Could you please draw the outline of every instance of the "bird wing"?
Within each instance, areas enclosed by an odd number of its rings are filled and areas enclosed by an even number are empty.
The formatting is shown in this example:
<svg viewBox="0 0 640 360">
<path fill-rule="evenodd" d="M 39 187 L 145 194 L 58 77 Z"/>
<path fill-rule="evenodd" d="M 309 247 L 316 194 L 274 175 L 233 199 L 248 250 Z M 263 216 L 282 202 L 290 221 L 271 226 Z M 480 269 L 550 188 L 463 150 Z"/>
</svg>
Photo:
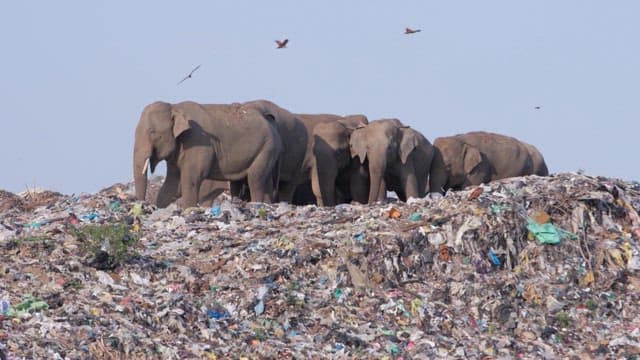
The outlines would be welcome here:
<svg viewBox="0 0 640 360">
<path fill-rule="evenodd" d="M 201 64 L 200 64 L 194 68 L 190 73 L 189 75 L 191 75 L 197 70 L 201 67 Z"/>
<path fill-rule="evenodd" d="M 198 70 L 201 66 L 201 64 L 200 64 L 194 68 L 191 72 L 178 82 L 177 85 L 179 85 L 186 80 L 192 77 L 193 73 Z"/>
<path fill-rule="evenodd" d="M 185 76 L 184 78 L 177 83 L 177 85 L 179 85 L 187 79 L 189 78 L 189 76 Z"/>
</svg>

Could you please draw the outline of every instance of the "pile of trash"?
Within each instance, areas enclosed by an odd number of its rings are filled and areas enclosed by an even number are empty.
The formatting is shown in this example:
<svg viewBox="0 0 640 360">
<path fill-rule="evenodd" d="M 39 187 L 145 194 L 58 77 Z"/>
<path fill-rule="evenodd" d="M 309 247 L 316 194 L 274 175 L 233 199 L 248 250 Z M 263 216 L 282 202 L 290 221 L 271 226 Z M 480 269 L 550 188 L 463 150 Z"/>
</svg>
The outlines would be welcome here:
<svg viewBox="0 0 640 360">
<path fill-rule="evenodd" d="M 431 194 L 421 199 L 373 205 L 344 204 L 331 208 L 241 202 L 224 194 L 209 208 L 180 209 L 174 205 L 161 209 L 134 200 L 132 184 L 117 184 L 95 194 L 66 195 L 50 192 L 0 193 L 0 358 L 98 359 L 109 358 L 223 359 L 284 358 L 355 358 L 410 359 L 503 357 L 512 358 L 620 358 L 640 355 L 640 184 L 565 172 L 551 177 L 530 176 L 508 179 L 443 195 Z"/>
</svg>

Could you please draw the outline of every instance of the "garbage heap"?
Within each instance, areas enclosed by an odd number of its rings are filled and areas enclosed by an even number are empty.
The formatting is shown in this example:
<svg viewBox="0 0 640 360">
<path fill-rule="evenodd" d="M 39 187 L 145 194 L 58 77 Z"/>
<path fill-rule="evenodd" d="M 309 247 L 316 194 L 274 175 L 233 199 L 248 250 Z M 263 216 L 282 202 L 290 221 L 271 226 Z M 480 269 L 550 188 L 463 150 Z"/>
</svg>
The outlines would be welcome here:
<svg viewBox="0 0 640 360">
<path fill-rule="evenodd" d="M 332 208 L 239 202 L 224 194 L 211 208 L 160 208 L 134 201 L 132 184 L 117 184 L 96 194 L 66 195 L 45 191 L 17 194 L 0 192 L 0 358 L 5 359 L 31 358 L 50 359 L 161 358 L 166 359 L 345 358 L 414 359 L 445 358 L 629 358 L 640 353 L 640 184 L 567 172 L 550 177 L 533 176 L 507 179 L 457 192 L 377 205 L 340 205 Z"/>
</svg>

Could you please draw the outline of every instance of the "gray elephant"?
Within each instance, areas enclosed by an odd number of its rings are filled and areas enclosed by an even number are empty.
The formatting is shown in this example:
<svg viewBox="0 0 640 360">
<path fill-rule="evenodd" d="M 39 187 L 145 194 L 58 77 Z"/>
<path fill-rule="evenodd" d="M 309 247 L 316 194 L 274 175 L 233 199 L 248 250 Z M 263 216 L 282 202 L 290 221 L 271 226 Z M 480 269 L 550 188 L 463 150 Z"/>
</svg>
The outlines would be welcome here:
<svg viewBox="0 0 640 360">
<path fill-rule="evenodd" d="M 305 167 L 305 163 L 310 140 L 309 131 L 303 121 L 296 115 L 268 100 L 254 100 L 241 104 L 242 109 L 257 111 L 274 123 L 282 141 L 282 151 L 279 163 L 279 182 L 273 187 L 277 186 L 278 192 L 275 197 L 277 201 L 292 202 L 296 186 L 304 183 L 309 180 L 309 171 Z M 239 196 L 242 191 L 241 188 L 245 185 L 241 182 L 231 183 L 232 187 L 232 195 Z"/>
<path fill-rule="evenodd" d="M 476 185 L 499 179 L 533 174 L 544 176 L 548 175 L 547 167 L 541 154 L 534 146 L 520 141 L 514 138 L 498 134 L 480 131 L 439 138 L 434 141 L 435 153 L 430 172 L 430 192 L 443 192 L 449 189 L 457 190 L 472 185 Z"/>
<path fill-rule="evenodd" d="M 370 180 L 370 184 L 368 200 L 369 203 L 386 200 L 386 190 L 395 191 L 401 201 L 405 201 L 410 197 L 423 197 L 426 192 L 429 171 L 434 153 L 433 146 L 421 133 L 404 125 L 397 119 L 382 119 L 370 123 L 366 126 L 357 129 L 352 133 L 350 141 L 351 157 L 358 158 L 361 166 L 368 169 Z"/>
<path fill-rule="evenodd" d="M 365 115 L 350 115 L 343 117 L 334 116 L 332 120 L 318 124 L 312 130 L 312 147 L 311 184 L 319 206 L 333 206 L 340 202 L 349 202 L 354 200 L 365 204 L 368 199 L 368 174 L 360 168 L 356 160 L 351 157 L 350 148 L 350 136 L 356 128 L 364 126 L 369 123 Z M 324 115 L 329 119 L 332 115 Z"/>
<path fill-rule="evenodd" d="M 183 207 L 195 206 L 198 202 L 198 194 L 203 179 L 220 180 L 232 180 L 247 179 L 251 194 L 251 200 L 258 202 L 270 202 L 272 198 L 274 179 L 277 180 L 280 155 L 282 151 L 282 141 L 273 123 L 258 111 L 250 109 L 242 109 L 240 105 L 205 105 L 187 101 L 176 104 L 161 102 L 152 103 L 144 109 L 136 129 L 133 159 L 133 166 L 136 194 L 138 200 L 144 200 L 147 186 L 147 168 L 149 164 L 152 172 L 160 161 L 167 160 L 167 175 L 158 196 L 157 205 L 162 207 L 167 205 L 176 197 L 179 185 Z"/>
<path fill-rule="evenodd" d="M 367 118 L 363 115 L 342 116 L 330 114 L 293 114 L 266 100 L 257 100 L 244 103 L 243 107 L 257 109 L 275 123 L 283 140 L 285 150 L 282 154 L 278 200 L 301 205 L 314 203 L 323 206 L 335 204 L 337 197 L 341 201 L 351 201 L 352 197 L 349 182 L 336 189 L 336 183 L 343 184 L 348 176 L 346 166 L 349 162 L 349 136 L 355 127 L 368 123 Z M 231 186 L 231 195 L 246 199 L 249 195 L 245 181 L 232 181 Z M 353 193 L 361 192 L 358 187 Z M 311 193 L 315 198 L 311 198 Z M 320 183 L 324 184 L 321 188 Z"/>
</svg>

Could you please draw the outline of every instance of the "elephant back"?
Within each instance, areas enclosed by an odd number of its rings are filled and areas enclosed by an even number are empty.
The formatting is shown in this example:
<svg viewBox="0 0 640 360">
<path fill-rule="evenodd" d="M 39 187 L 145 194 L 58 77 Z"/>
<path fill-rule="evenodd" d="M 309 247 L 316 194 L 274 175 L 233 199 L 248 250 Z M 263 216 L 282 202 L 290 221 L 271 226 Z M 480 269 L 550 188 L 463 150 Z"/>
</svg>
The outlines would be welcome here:
<svg viewBox="0 0 640 360">
<path fill-rule="evenodd" d="M 541 176 L 548 176 L 549 172 L 545 161 L 543 156 L 538 149 L 534 146 L 530 144 L 522 142 L 527 148 L 531 157 L 533 165 L 533 174 Z"/>
<path fill-rule="evenodd" d="M 503 178 L 533 174 L 533 162 L 529 150 L 524 143 L 515 138 L 499 134 L 484 132 L 471 132 L 466 134 L 460 135 L 460 137 L 464 143 L 477 149 L 488 161 L 492 167 L 490 180 L 495 180 Z"/>
</svg>

